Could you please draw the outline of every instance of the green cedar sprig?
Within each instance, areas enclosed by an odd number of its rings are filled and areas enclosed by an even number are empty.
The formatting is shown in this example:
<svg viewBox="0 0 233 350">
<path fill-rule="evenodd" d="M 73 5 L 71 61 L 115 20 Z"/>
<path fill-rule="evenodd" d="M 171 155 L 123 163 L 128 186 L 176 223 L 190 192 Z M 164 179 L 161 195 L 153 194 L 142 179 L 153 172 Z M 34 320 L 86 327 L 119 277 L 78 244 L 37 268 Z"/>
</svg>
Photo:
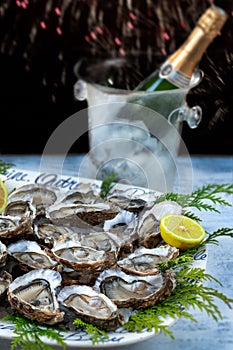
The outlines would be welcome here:
<svg viewBox="0 0 233 350">
<path fill-rule="evenodd" d="M 210 185 L 205 185 L 189 194 L 167 193 L 163 194 L 157 198 L 157 202 L 161 202 L 164 200 L 172 200 L 176 202 L 181 205 L 184 209 L 187 208 L 195 208 L 200 211 L 202 210 L 215 212 L 220 214 L 220 211 L 216 208 L 216 204 L 231 206 L 231 204 L 220 196 L 219 195 L 220 193 L 233 194 L 233 184 L 208 184 Z M 189 211 L 189 215 L 187 210 L 186 212 L 188 216 L 193 215 Z"/>
<path fill-rule="evenodd" d="M 14 165 L 13 163 L 9 163 L 4 161 L 0 159 L 0 174 L 4 174 L 8 169 L 14 166 Z"/>
<path fill-rule="evenodd" d="M 217 238 L 222 237 L 229 237 L 233 238 L 233 227 L 231 228 L 227 228 L 223 227 L 225 228 L 220 228 L 214 232 L 212 233 L 208 233 L 206 239 L 199 245 L 202 246 L 209 244 L 213 244 L 217 245 L 219 244 L 219 240 L 218 242 Z"/>
<path fill-rule="evenodd" d="M 53 350 L 53 348 L 47 344 L 43 342 L 42 337 L 47 337 L 47 338 L 55 341 L 57 345 L 59 345 L 65 350 L 66 350 L 66 345 L 64 340 L 62 336 L 57 328 L 49 327 L 43 327 L 40 325 L 16 314 L 17 315 L 9 315 L 3 318 L 3 320 L 13 322 L 15 325 L 13 339 L 11 343 L 11 347 L 10 350 L 13 350 L 19 347 L 22 350 Z"/>
<path fill-rule="evenodd" d="M 114 173 L 113 173 L 102 181 L 100 191 L 100 197 L 103 199 L 107 197 L 107 196 L 114 186 L 114 183 L 113 183 L 117 175 Z"/>
<path fill-rule="evenodd" d="M 81 328 L 86 330 L 87 334 L 88 333 L 93 345 L 96 344 L 105 342 L 104 341 L 104 340 L 109 338 L 108 334 L 107 334 L 104 330 L 100 329 L 93 325 L 85 322 L 80 319 L 81 318 L 76 318 L 73 322 L 73 324 Z"/>
<path fill-rule="evenodd" d="M 180 270 L 177 274 L 177 285 L 170 296 L 158 304 L 141 311 L 132 315 L 127 323 L 124 324 L 124 328 L 132 332 L 141 331 L 146 328 L 150 330 L 154 329 L 156 333 L 160 331 L 167 335 L 174 339 L 174 337 L 171 331 L 167 329 L 167 327 L 164 323 L 164 319 L 168 316 L 172 317 L 175 320 L 181 317 L 188 319 L 194 322 L 198 322 L 188 310 L 191 308 L 198 309 L 202 312 L 204 311 L 216 321 L 222 318 L 221 313 L 218 307 L 214 302 L 215 297 L 221 299 L 227 306 L 231 307 L 233 300 L 227 297 L 213 288 L 207 287 L 200 283 L 192 283 L 189 281 L 198 281 L 213 280 L 219 283 L 221 283 L 210 275 L 205 273 L 203 269 L 199 268 L 187 268 L 187 267 Z"/>
</svg>

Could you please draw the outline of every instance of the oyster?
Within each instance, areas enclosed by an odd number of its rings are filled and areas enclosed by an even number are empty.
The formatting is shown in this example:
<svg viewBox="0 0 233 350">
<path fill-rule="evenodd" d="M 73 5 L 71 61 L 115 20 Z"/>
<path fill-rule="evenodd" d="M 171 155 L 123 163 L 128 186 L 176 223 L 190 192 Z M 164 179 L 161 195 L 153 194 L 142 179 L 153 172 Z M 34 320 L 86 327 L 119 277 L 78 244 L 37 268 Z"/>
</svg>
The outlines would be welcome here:
<svg viewBox="0 0 233 350">
<path fill-rule="evenodd" d="M 175 202 L 171 201 L 164 201 L 159 203 L 155 203 L 150 209 L 143 212 L 139 215 L 138 220 L 138 225 L 136 229 L 139 236 L 139 245 L 142 245 L 148 248 L 152 248 L 156 246 L 162 239 L 160 235 L 160 231 L 159 224 L 161 217 L 167 214 L 181 214 L 182 210 L 181 206 Z"/>
<path fill-rule="evenodd" d="M 34 227 L 34 235 L 36 236 L 37 240 L 41 241 L 45 244 L 52 248 L 58 241 L 64 238 L 71 237 L 74 235 L 74 231 L 69 227 L 65 226 L 61 226 L 50 224 L 35 224 Z"/>
<path fill-rule="evenodd" d="M 84 284 L 92 284 L 100 273 L 107 268 L 113 265 L 116 261 L 116 257 L 111 253 L 103 251 L 96 250 L 87 246 L 83 246 L 80 242 L 75 242 L 71 240 L 68 240 L 64 242 L 60 242 L 54 246 L 51 250 L 54 259 L 61 263 L 65 266 L 74 270 L 79 273 L 79 278 L 78 282 Z"/>
<path fill-rule="evenodd" d="M 96 189 L 92 186 L 89 184 L 82 183 L 75 188 L 67 192 L 59 201 L 68 204 L 91 204 L 95 202 L 96 202 L 97 196 Z"/>
<path fill-rule="evenodd" d="M 47 255 L 45 251 L 41 249 L 41 248 L 37 242 L 33 241 L 20 240 L 15 243 L 10 244 L 8 247 L 8 252 L 12 257 L 18 261 L 20 266 L 22 270 L 28 271 L 32 269 L 41 269 L 43 268 L 59 269 L 58 262 L 53 260 Z"/>
<path fill-rule="evenodd" d="M 109 196 L 108 197 L 108 201 L 117 205 L 118 205 L 121 209 L 138 213 L 144 209 L 148 204 L 146 201 L 140 198 L 132 198 L 120 193 L 115 193 Z"/>
<path fill-rule="evenodd" d="M 22 200 L 9 200 L 4 212 L 4 215 L 9 216 L 16 216 L 22 218 L 20 219 L 27 217 L 32 219 L 33 220 L 34 219 L 36 215 L 36 211 L 34 206 L 28 201 Z"/>
<path fill-rule="evenodd" d="M 26 235 L 31 234 L 32 232 L 31 222 L 27 217 L 23 218 L 16 216 L 0 216 L 0 238 L 3 239 L 9 240 L 25 236 Z"/>
<path fill-rule="evenodd" d="M 88 286 L 73 285 L 64 287 L 60 292 L 58 296 L 58 301 L 63 305 L 75 312 L 81 319 L 103 329 L 108 330 L 113 330 L 122 325 L 124 321 L 124 317 L 118 309 L 116 305 L 105 295 L 97 292 Z"/>
<path fill-rule="evenodd" d="M 130 307 L 134 309 L 145 308 L 154 305 L 169 296 L 176 285 L 176 276 L 174 272 L 170 271 L 147 276 L 129 275 L 118 269 L 109 269 L 101 273 L 93 287 L 95 290 L 104 294 L 109 298 L 119 307 Z"/>
<path fill-rule="evenodd" d="M 44 213 L 45 208 L 51 205 L 57 200 L 58 196 L 58 190 L 54 188 L 46 186 L 47 185 L 32 184 L 28 184 L 20 187 L 11 193 L 9 197 L 9 201 L 15 200 L 17 199 L 21 200 L 28 201 L 36 208 L 37 215 L 45 214 Z"/>
<path fill-rule="evenodd" d="M 47 269 L 40 269 L 38 270 L 33 270 L 15 279 L 8 287 L 8 299 L 12 308 L 17 310 L 21 314 L 32 320 L 35 320 L 41 323 L 50 324 L 54 324 L 62 321 L 65 313 L 60 311 L 56 295 L 56 290 L 61 284 L 61 276 L 59 272 Z"/>
<path fill-rule="evenodd" d="M 61 204 L 54 205 L 48 208 L 46 215 L 51 221 L 53 223 L 57 225 L 67 225 L 71 226 L 80 225 L 80 222 L 83 221 L 91 225 L 96 225 L 105 220 L 111 219 L 118 213 L 120 209 L 114 205 L 111 205 L 107 203 L 82 204 L 67 204 L 59 203 Z"/>
<path fill-rule="evenodd" d="M 179 254 L 179 250 L 176 248 L 169 245 L 162 245 L 152 249 L 148 249 L 144 247 L 141 247 L 135 250 L 136 251 L 125 258 L 118 261 L 117 264 L 124 272 L 131 274 L 135 274 L 143 276 L 159 273 L 161 271 L 157 268 L 157 264 L 164 261 L 169 260 L 176 258 Z"/>
</svg>

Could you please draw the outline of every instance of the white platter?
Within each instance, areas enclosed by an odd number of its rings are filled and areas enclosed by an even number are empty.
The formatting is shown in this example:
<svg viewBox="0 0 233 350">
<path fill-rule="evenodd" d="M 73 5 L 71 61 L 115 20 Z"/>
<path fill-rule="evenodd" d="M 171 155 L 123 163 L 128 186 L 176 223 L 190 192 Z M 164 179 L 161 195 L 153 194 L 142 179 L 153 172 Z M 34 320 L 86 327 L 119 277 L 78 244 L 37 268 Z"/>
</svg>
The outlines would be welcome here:
<svg viewBox="0 0 233 350">
<path fill-rule="evenodd" d="M 74 177 L 67 175 L 60 176 L 53 173 L 42 173 L 13 168 L 8 170 L 4 179 L 9 191 L 26 184 L 32 183 L 43 184 L 49 184 L 58 188 L 62 191 L 70 190 L 81 183 L 90 183 L 98 188 L 100 184 L 99 181 Z M 64 338 L 67 347 L 84 348 L 102 348 L 123 346 L 133 344 L 144 341 L 156 335 L 154 331 L 145 330 L 142 332 L 137 332 L 135 333 L 129 332 L 122 328 L 120 328 L 112 332 L 108 332 L 108 339 L 105 339 L 103 343 L 93 345 L 91 340 L 86 332 L 83 330 L 72 332 L 61 332 Z M 134 197 L 144 198 L 148 200 L 154 200 L 158 194 L 158 193 L 141 188 L 119 184 L 118 187 Z M 0 320 L 0 338 L 12 339 L 13 336 L 14 324 Z M 193 267 L 206 268 L 207 258 L 207 251 L 205 247 L 195 254 L 194 258 Z M 170 317 L 167 317 L 164 321 L 165 325 L 170 326 L 174 324 L 177 320 Z M 43 338 L 44 342 L 50 345 L 56 345 L 56 343 L 47 338 Z"/>
</svg>

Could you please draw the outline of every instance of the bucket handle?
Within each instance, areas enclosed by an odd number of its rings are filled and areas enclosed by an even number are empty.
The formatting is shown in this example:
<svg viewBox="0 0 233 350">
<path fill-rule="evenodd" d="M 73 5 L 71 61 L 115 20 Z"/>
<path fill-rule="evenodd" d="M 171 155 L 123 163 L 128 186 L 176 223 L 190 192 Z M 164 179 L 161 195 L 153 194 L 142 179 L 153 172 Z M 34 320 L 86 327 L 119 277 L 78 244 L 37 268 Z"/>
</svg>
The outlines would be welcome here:
<svg viewBox="0 0 233 350">
<path fill-rule="evenodd" d="M 180 122 L 186 121 L 190 128 L 193 129 L 197 127 L 200 123 L 202 119 L 202 109 L 201 107 L 197 105 L 190 108 L 187 104 L 186 102 L 183 106 L 173 110 L 168 116 L 168 120 L 171 124 L 175 125 L 175 123 Z"/>
</svg>

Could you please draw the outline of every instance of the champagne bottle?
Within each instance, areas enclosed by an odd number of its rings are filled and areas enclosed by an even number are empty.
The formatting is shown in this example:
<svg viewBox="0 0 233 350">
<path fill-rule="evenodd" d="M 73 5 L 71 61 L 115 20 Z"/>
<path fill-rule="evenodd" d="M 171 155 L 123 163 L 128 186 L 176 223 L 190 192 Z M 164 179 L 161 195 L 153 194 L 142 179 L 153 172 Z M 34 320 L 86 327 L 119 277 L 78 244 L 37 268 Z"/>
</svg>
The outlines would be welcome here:
<svg viewBox="0 0 233 350">
<path fill-rule="evenodd" d="M 180 88 L 187 88 L 189 85 L 194 71 L 208 46 L 219 33 L 227 19 L 227 13 L 221 8 L 212 4 L 199 19 L 194 29 L 182 45 L 164 62 L 159 70 L 154 72 L 141 83 L 137 86 L 135 90 L 155 91 L 164 90 L 168 90 Z"/>
</svg>

